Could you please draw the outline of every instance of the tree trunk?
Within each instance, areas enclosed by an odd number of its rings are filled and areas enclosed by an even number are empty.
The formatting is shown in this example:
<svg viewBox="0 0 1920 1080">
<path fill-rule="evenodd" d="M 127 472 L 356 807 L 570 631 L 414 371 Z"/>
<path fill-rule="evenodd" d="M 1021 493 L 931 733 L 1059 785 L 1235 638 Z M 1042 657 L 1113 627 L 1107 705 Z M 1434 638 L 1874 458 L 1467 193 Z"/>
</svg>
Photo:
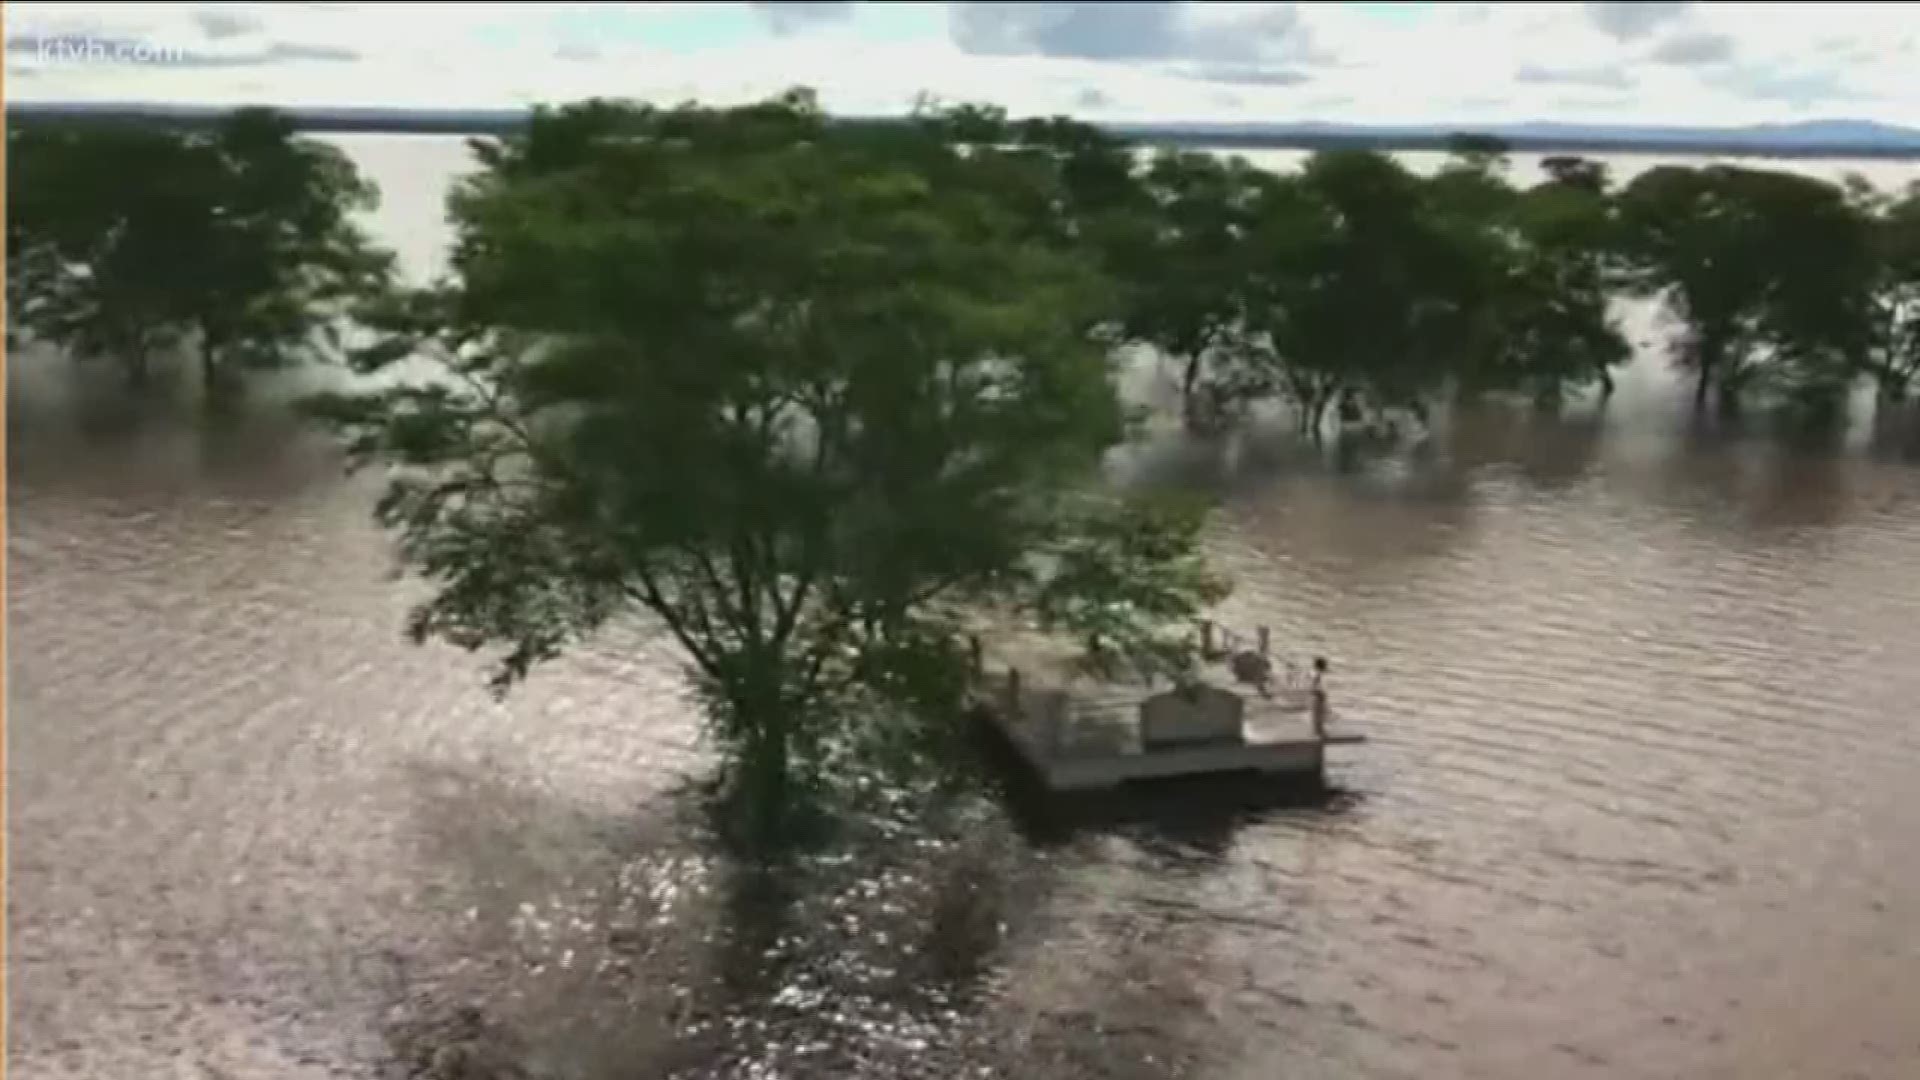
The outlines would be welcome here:
<svg viewBox="0 0 1920 1080">
<path fill-rule="evenodd" d="M 1883 366 L 1877 372 L 1876 405 L 1886 407 L 1891 407 L 1903 404 L 1907 396 L 1908 382 L 1890 367 Z"/>
<path fill-rule="evenodd" d="M 790 718 L 784 713 L 781 695 L 743 686 L 730 703 L 737 729 L 742 732 L 737 790 L 731 793 L 737 824 L 748 852 L 762 859 L 776 857 L 786 848 L 796 816 L 793 800 Z"/>
<path fill-rule="evenodd" d="M 1324 440 L 1325 416 L 1335 397 L 1331 391 L 1321 391 L 1315 395 L 1307 417 L 1308 434 L 1314 443 L 1319 444 Z"/>
<path fill-rule="evenodd" d="M 1616 388 L 1615 381 L 1608 367 L 1602 365 L 1598 370 L 1598 375 L 1601 387 L 1601 397 L 1602 401 L 1609 400 L 1614 393 Z"/>
<path fill-rule="evenodd" d="M 150 358 L 148 351 L 143 347 L 132 347 L 124 358 L 127 384 L 136 389 L 145 388 L 151 381 Z"/>
<path fill-rule="evenodd" d="M 234 388 L 226 365 L 222 361 L 223 347 L 214 341 L 208 340 L 203 346 L 201 352 L 201 368 L 203 391 L 208 398 L 225 399 Z"/>
<path fill-rule="evenodd" d="M 1725 386 L 1727 379 L 1725 359 L 1727 338 L 1712 332 L 1702 334 L 1696 355 L 1697 377 L 1694 399 L 1694 408 L 1697 413 L 1706 411 L 1709 395 L 1716 387 L 1720 387 L 1722 400 L 1726 397 Z"/>
<path fill-rule="evenodd" d="M 1718 388 L 1717 400 L 1717 411 L 1721 416 L 1729 418 L 1737 417 L 1741 410 L 1741 401 L 1740 390 L 1737 384 L 1729 382 L 1722 381 Z"/>
<path fill-rule="evenodd" d="M 1195 393 L 1202 364 L 1201 354 L 1195 353 L 1186 360 L 1181 381 L 1182 413 L 1185 425 L 1189 431 L 1196 431 L 1199 427 L 1199 418 L 1196 412 Z"/>
<path fill-rule="evenodd" d="M 761 718 L 756 736 L 749 748 L 745 771 L 748 785 L 748 822 L 754 847 L 762 853 L 776 853 L 782 848 L 791 819 L 791 765 L 787 732 L 781 719 L 769 716 Z"/>
</svg>

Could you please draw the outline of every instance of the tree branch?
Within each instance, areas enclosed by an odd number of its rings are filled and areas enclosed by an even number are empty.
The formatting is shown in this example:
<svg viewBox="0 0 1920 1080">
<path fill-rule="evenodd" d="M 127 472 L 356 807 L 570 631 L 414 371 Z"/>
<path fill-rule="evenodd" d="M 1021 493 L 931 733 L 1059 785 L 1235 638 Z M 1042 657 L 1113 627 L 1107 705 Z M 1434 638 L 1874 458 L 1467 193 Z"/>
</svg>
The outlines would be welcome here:
<svg viewBox="0 0 1920 1080">
<path fill-rule="evenodd" d="M 689 654 L 704 674 L 717 681 L 722 680 L 723 672 L 714 658 L 689 630 L 683 617 L 664 596 L 651 574 L 642 568 L 634 568 L 633 573 L 641 586 L 637 591 L 629 584 L 622 584 L 623 591 L 631 598 L 659 616 L 679 643 Z M 706 636 L 711 639 L 711 628 L 709 624 L 705 628 Z M 699 617 L 704 625 L 706 621 L 703 612 Z"/>
</svg>

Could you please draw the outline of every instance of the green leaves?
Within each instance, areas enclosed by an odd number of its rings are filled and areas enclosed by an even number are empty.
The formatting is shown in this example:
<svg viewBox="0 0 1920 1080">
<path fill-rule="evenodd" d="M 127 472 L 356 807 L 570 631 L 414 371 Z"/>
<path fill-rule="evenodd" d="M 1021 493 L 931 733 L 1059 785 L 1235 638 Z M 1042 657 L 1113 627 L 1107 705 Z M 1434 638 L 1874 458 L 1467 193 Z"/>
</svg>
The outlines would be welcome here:
<svg viewBox="0 0 1920 1080">
<path fill-rule="evenodd" d="M 509 685 L 611 617 L 646 614 L 681 644 L 739 784 L 764 786 L 754 812 L 812 789 L 851 746 L 898 746 L 869 727 L 927 734 L 900 710 L 937 713 L 955 704 L 965 676 L 960 634 L 969 612 L 1042 609 L 1065 630 L 1138 645 L 1215 594 L 1197 564 L 1197 532 L 1181 520 L 1116 506 L 1081 514 L 1103 455 L 1123 434 L 1123 416 L 1102 345 L 1089 330 L 1113 319 L 1115 292 L 1080 235 L 1112 178 L 1099 168 L 1111 148 L 1068 125 L 1024 129 L 1009 143 L 960 140 L 1001 131 L 995 118 L 955 112 L 889 131 L 825 125 L 809 98 L 797 94 L 740 110 L 657 110 L 600 102 L 541 115 L 515 138 L 476 149 L 482 167 L 449 200 L 457 240 L 453 276 L 442 289 L 399 296 L 368 311 L 385 336 L 355 360 L 387 384 L 315 401 L 314 412 L 350 435 L 354 460 L 384 464 L 396 476 L 380 511 L 410 566 L 436 590 L 415 615 L 414 632 L 495 654 L 497 686 Z"/>
<path fill-rule="evenodd" d="M 1867 208 L 1874 220 L 1874 278 L 1865 319 L 1867 331 L 1862 363 L 1876 382 L 1883 400 L 1896 401 L 1907 400 L 1920 376 L 1920 183 L 1909 188 L 1903 195 Z"/>
<path fill-rule="evenodd" d="M 1086 658 L 1094 671 L 1108 678 L 1177 679 L 1189 673 L 1196 658 L 1187 620 L 1199 609 L 1225 598 L 1227 583 L 1210 572 L 1198 554 L 1205 506 L 1173 495 L 1163 494 L 1125 499 L 1085 496 L 1058 509 L 1064 523 L 1053 543 L 1040 551 L 1042 568 L 1036 572 L 1036 609 L 1042 629 L 1078 637 L 1086 646 Z"/>
<path fill-rule="evenodd" d="M 1261 258 L 1250 286 L 1257 301 L 1249 306 L 1249 321 L 1266 342 L 1305 431 L 1317 435 L 1326 410 L 1338 399 L 1365 403 L 1377 412 L 1413 408 L 1452 373 L 1485 291 L 1475 234 L 1458 226 L 1459 209 L 1390 158 L 1367 150 L 1314 154 L 1300 174 L 1265 186 L 1251 243 Z"/>
<path fill-rule="evenodd" d="M 1632 352 L 1609 312 L 1620 261 L 1618 228 L 1611 204 L 1604 191 L 1604 169 L 1570 157 L 1548 166 L 1549 180 L 1513 194 L 1489 228 L 1496 277 L 1490 282 L 1490 308 L 1481 351 L 1465 374 L 1469 384 L 1478 388 L 1517 391 L 1545 405 L 1557 404 L 1566 394 L 1598 382 L 1606 393 L 1612 390 L 1612 368 L 1629 360 Z"/>
<path fill-rule="evenodd" d="M 18 191 L 8 214 L 10 249 L 20 270 L 8 281 L 15 320 L 29 333 L 83 359 L 111 357 L 139 378 L 153 353 L 189 340 L 197 344 L 210 382 L 223 382 L 238 369 L 271 367 L 334 355 L 333 325 L 358 298 L 380 290 L 391 272 L 391 256 L 371 246 L 351 217 L 372 204 L 376 194 L 338 150 L 296 137 L 288 119 L 267 109 L 243 109 L 208 133 L 145 126 L 36 123 L 12 128 L 8 141 Z"/>
<path fill-rule="evenodd" d="M 1125 289 L 1119 327 L 1124 338 L 1146 343 L 1182 367 L 1181 391 L 1189 425 L 1207 427 L 1217 411 L 1264 389 L 1256 364 L 1248 364 L 1248 286 L 1258 250 L 1247 242 L 1255 226 L 1257 200 L 1265 177 L 1243 161 L 1198 152 L 1163 151 L 1154 157 L 1141 178 L 1139 208 L 1108 224 L 1097 237 L 1106 259 Z"/>
<path fill-rule="evenodd" d="M 1698 372 L 1697 402 L 1716 386 L 1726 401 L 1764 377 L 1794 394 L 1834 395 L 1856 373 L 1866 338 L 1877 266 L 1872 222 L 1841 186 L 1786 173 L 1716 165 L 1699 168 L 1663 166 L 1640 176 L 1625 189 L 1620 199 L 1626 247 L 1642 293 L 1663 295 L 1688 328 L 1677 360 Z"/>
<path fill-rule="evenodd" d="M 1675 359 L 1698 372 L 1700 400 L 1716 385 L 1727 398 L 1764 385 L 1798 397 L 1837 398 L 1862 372 L 1876 378 L 1885 397 L 1901 398 L 1918 374 L 1915 274 L 1907 267 L 1912 204 L 1785 173 L 1726 166 L 1654 168 L 1615 194 L 1603 165 L 1573 156 L 1549 158 L 1543 182 L 1519 190 L 1507 181 L 1504 147 L 1463 137 L 1437 175 L 1419 178 L 1388 155 L 1363 150 L 1314 153 L 1298 174 L 1274 176 L 1207 154 L 1165 153 L 1137 172 L 1143 208 L 1099 235 L 1098 249 L 1125 288 L 1119 330 L 1178 364 L 1189 422 L 1216 421 L 1239 403 L 1279 393 L 1293 403 L 1303 431 L 1316 437 L 1336 401 L 1344 419 L 1419 412 L 1444 387 L 1523 394 L 1548 405 L 1596 383 L 1609 393 L 1614 369 L 1632 356 L 1609 308 L 1618 293 L 1663 299 L 1684 323 Z"/>
</svg>

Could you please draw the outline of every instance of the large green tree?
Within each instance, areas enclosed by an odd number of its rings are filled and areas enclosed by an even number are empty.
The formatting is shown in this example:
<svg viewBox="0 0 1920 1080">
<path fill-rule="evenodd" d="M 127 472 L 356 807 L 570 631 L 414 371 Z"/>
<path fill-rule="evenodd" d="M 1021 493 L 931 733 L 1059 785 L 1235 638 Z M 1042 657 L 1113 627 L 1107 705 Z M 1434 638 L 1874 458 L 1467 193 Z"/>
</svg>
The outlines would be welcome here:
<svg viewBox="0 0 1920 1080">
<path fill-rule="evenodd" d="M 1437 211 L 1431 188 L 1389 157 L 1368 150 L 1315 153 L 1300 174 L 1264 186 L 1253 243 L 1258 261 L 1249 287 L 1248 320 L 1261 337 L 1281 384 L 1297 408 L 1302 430 L 1317 438 L 1330 408 L 1339 405 L 1344 418 L 1407 412 L 1423 416 L 1432 395 L 1446 385 L 1463 353 L 1462 342 L 1474 338 L 1486 298 L 1485 247 Z"/>
<path fill-rule="evenodd" d="M 1871 223 L 1872 279 L 1866 298 L 1865 330 L 1857 363 L 1874 381 L 1880 401 L 1890 404 L 1906 402 L 1920 378 L 1920 181 L 1899 193 L 1881 193 L 1861 184 L 1855 185 L 1856 203 Z"/>
<path fill-rule="evenodd" d="M 1723 168 L 1703 169 L 1681 166 L 1661 166 L 1636 177 L 1622 192 L 1622 208 L 1630 249 L 1639 271 L 1634 284 L 1643 295 L 1663 297 L 1683 325 L 1674 360 L 1695 375 L 1695 407 L 1703 409 L 1716 384 L 1731 395 L 1741 380 L 1767 285 L 1768 269 L 1758 260 L 1758 234 L 1765 224 L 1754 219 L 1750 203 L 1739 198 L 1738 178 Z"/>
<path fill-rule="evenodd" d="M 377 192 L 336 147 L 298 136 L 289 117 L 262 108 L 235 111 L 209 134 L 190 141 L 199 170 L 194 189 L 203 216 L 195 220 L 195 255 L 176 268 L 181 315 L 194 332 L 206 381 L 216 385 L 246 371 L 328 359 L 336 354 L 340 321 L 358 301 L 378 289 L 391 271 L 391 256 L 372 245 L 353 218 L 376 203 Z"/>
<path fill-rule="evenodd" d="M 1703 167 L 1663 166 L 1638 176 L 1621 194 L 1623 237 L 1641 294 L 1663 297 L 1684 326 L 1675 359 L 1696 376 L 1695 404 L 1701 408 L 1716 391 L 1724 407 L 1736 406 L 1743 392 L 1765 381 L 1791 392 L 1829 396 L 1848 379 L 1848 357 L 1859 354 L 1865 298 L 1871 273 L 1869 227 L 1838 185 L 1794 174 L 1722 165 Z"/>
<path fill-rule="evenodd" d="M 1467 378 L 1489 388 L 1519 391 L 1545 404 L 1559 403 L 1567 393 L 1598 383 L 1603 397 L 1613 391 L 1612 369 L 1631 358 L 1631 349 L 1611 316 L 1611 299 L 1620 279 L 1619 227 L 1602 166 L 1574 158 L 1549 159 L 1548 179 L 1514 195 L 1496 218 L 1503 243 L 1495 255 L 1499 279 L 1481 368 L 1467 372 Z"/>
<path fill-rule="evenodd" d="M 105 359 L 122 364 L 130 381 L 145 381 L 154 355 L 178 342 L 184 333 L 175 276 L 188 251 L 200 205 L 187 182 L 193 159 L 183 140 L 172 132 L 126 124 L 86 127 L 30 123 L 9 129 L 8 270 L 8 336 L 51 342 L 82 362 Z"/>
<path fill-rule="evenodd" d="M 11 331 L 51 343 L 79 359 L 107 358 L 124 365 L 131 379 L 143 380 L 155 355 L 177 344 L 197 345 L 208 387 L 228 387 L 239 371 L 330 355 L 340 319 L 354 300 L 376 289 L 390 270 L 390 258 L 371 244 L 352 217 L 372 204 L 376 194 L 336 148 L 298 137 L 288 118 L 265 109 L 242 109 L 205 131 L 144 124 L 34 121 L 9 130 L 13 198 L 9 205 Z"/>
<path fill-rule="evenodd" d="M 933 741 L 968 677 L 964 629 L 982 619 L 1019 616 L 1086 642 L 1103 660 L 1176 670 L 1186 658 L 1169 628 L 1218 593 L 1197 557 L 1197 514 L 1112 493 L 1100 482 L 1100 461 L 1124 430 L 1105 349 L 1088 329 L 1112 318 L 1114 293 L 1092 256 L 1067 243 L 1035 243 L 1032 193 L 1064 188 L 1056 158 L 956 142 L 939 122 L 882 130 L 829 124 L 806 93 L 740 109 L 658 109 L 603 102 L 538 114 L 524 133 L 481 149 L 481 169 L 450 200 L 457 237 L 450 281 L 398 299 L 384 321 L 393 335 L 362 358 L 369 371 L 425 355 L 429 371 L 314 403 L 349 434 L 356 460 L 397 470 L 378 512 L 433 593 L 415 612 L 412 633 L 498 653 L 501 690 L 611 620 L 633 615 L 654 619 L 682 648 L 716 734 L 733 834 L 762 846 L 782 840 L 860 744 Z"/>
<path fill-rule="evenodd" d="M 1202 152 L 1169 150 L 1155 155 L 1139 180 L 1144 198 L 1133 229 L 1115 233 L 1107 248 L 1110 262 L 1126 288 L 1121 327 L 1127 339 L 1144 343 L 1178 366 L 1181 405 L 1188 427 L 1199 431 L 1216 427 L 1236 403 L 1267 391 L 1267 365 L 1249 364 L 1247 287 L 1258 251 L 1252 240 L 1262 186 L 1273 178 L 1242 160 Z"/>
<path fill-rule="evenodd" d="M 1450 281 L 1428 280 L 1424 289 L 1444 288 L 1460 312 L 1452 324 L 1447 353 L 1436 357 L 1459 391 L 1510 390 L 1524 380 L 1520 369 L 1532 364 L 1532 349 L 1515 345 L 1525 335 L 1514 332 L 1539 289 L 1529 273 L 1529 237 L 1522 231 L 1518 213 L 1521 195 L 1508 180 L 1508 162 L 1500 141 L 1469 135 L 1450 138 L 1451 155 L 1422 187 L 1422 226 L 1440 237 L 1456 252 Z"/>
</svg>

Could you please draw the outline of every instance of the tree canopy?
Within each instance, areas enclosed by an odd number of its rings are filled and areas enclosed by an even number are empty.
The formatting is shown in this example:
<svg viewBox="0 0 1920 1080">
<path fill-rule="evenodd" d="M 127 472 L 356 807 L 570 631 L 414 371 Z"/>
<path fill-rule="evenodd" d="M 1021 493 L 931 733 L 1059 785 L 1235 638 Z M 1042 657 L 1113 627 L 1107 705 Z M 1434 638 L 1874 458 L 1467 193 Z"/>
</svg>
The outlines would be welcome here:
<svg viewBox="0 0 1920 1080">
<path fill-rule="evenodd" d="M 1867 223 L 1837 185 L 1792 174 L 1722 165 L 1701 167 L 1661 166 L 1637 177 L 1621 194 L 1622 233 L 1638 291 L 1665 299 L 1682 324 L 1675 360 L 1696 375 L 1696 402 L 1703 405 L 1713 391 L 1730 407 L 1765 374 L 1805 392 L 1823 393 L 1850 377 L 1844 366 L 1858 356 L 1860 317 L 1871 293 L 1872 251 Z"/>
<path fill-rule="evenodd" d="M 1202 430 L 1217 426 L 1234 403 L 1267 391 L 1264 366 L 1248 363 L 1250 288 L 1258 246 L 1252 242 L 1264 186 L 1274 178 L 1241 161 L 1195 151 L 1168 151 L 1155 155 L 1139 180 L 1144 197 L 1133 228 L 1109 233 L 1108 260 L 1126 291 L 1121 316 L 1125 337 L 1145 343 L 1181 366 L 1180 385 L 1182 406 L 1189 426 Z"/>
<path fill-rule="evenodd" d="M 1862 376 L 1877 381 L 1885 401 L 1901 400 L 1914 380 L 1913 199 L 1779 171 L 1720 165 L 1655 167 L 1616 189 L 1604 164 L 1568 154 L 1545 158 L 1538 182 L 1517 187 L 1499 141 L 1462 136 L 1437 172 L 1419 176 L 1388 155 L 1362 149 L 1315 152 L 1297 172 L 1273 174 L 1234 159 L 1184 151 L 1161 154 L 1137 168 L 1136 226 L 1110 233 L 1101 255 L 1124 290 L 1121 333 L 1176 363 L 1190 420 L 1220 412 L 1220 406 L 1276 396 L 1291 405 L 1304 433 L 1318 438 L 1330 412 L 1344 421 L 1422 417 L 1442 390 L 1520 394 L 1550 406 L 1597 386 L 1603 398 L 1632 352 L 1615 319 L 1615 301 L 1635 297 L 1658 301 L 1678 324 L 1672 360 L 1695 377 L 1696 403 L 1732 408 L 1751 396 L 1828 407 Z"/>
<path fill-rule="evenodd" d="M 1874 381 L 1883 401 L 1893 403 L 1907 401 L 1920 380 L 1920 181 L 1898 194 L 1882 194 L 1858 184 L 1852 186 L 1855 207 L 1873 224 L 1868 241 L 1873 247 L 1867 264 L 1873 280 L 1864 292 L 1863 332 L 1857 362 Z"/>
<path fill-rule="evenodd" d="M 877 134 L 828 124 L 806 94 L 744 108 L 660 110 L 603 102 L 539 114 L 524 134 L 480 149 L 481 168 L 451 199 L 457 237 L 450 280 L 397 298 L 381 323 L 390 336 L 360 358 L 369 372 L 421 354 L 438 360 L 436 374 L 319 399 L 315 408 L 349 433 L 356 458 L 398 469 L 379 510 L 410 566 L 436 586 L 413 620 L 414 634 L 499 651 L 501 689 L 610 621 L 633 613 L 654 618 L 682 647 L 715 727 L 742 836 L 779 836 L 850 748 L 948 717 L 966 677 L 965 629 L 979 618 L 1020 616 L 1083 640 L 1098 658 L 1168 670 L 1183 661 L 1173 626 L 1218 593 L 1197 556 L 1197 513 L 1112 493 L 1099 480 L 1101 456 L 1123 436 L 1122 409 L 1095 326 L 1115 318 L 1116 293 L 1096 262 L 1064 244 L 1032 243 L 1036 207 L 1056 205 L 1070 192 L 1061 157 L 956 142 L 948 116 Z"/>
<path fill-rule="evenodd" d="M 354 300 L 378 288 L 389 271 L 391 257 L 373 246 L 352 218 L 373 204 L 377 194 L 338 149 L 297 136 L 288 118 L 266 109 L 242 109 L 207 132 L 123 123 L 30 123 L 10 128 L 9 333 L 46 341 L 83 360 L 106 358 L 124 365 L 131 379 L 144 379 L 154 356 L 176 345 L 196 345 L 210 386 L 226 386 L 242 371 L 330 356 L 340 316 Z"/>
<path fill-rule="evenodd" d="M 1732 407 L 1752 395 L 1831 402 L 1864 377 L 1892 404 L 1914 384 L 1914 196 L 1739 165 L 1660 165 L 1615 188 L 1604 164 L 1566 153 L 1542 159 L 1540 181 L 1519 187 L 1503 142 L 1462 132 L 1438 172 L 1421 177 L 1388 155 L 1355 149 L 1314 153 L 1299 172 L 1273 173 L 1235 157 L 1180 150 L 1148 154 L 1103 130 L 1062 117 L 1014 119 L 998 108 L 922 101 L 906 122 L 825 122 L 807 92 L 720 115 L 596 100 L 553 111 L 511 139 L 473 144 L 489 184 L 561 174 L 620 138 L 688 139 L 745 149 L 833 130 L 834 143 L 906 163 L 932 183 L 988 198 L 1022 242 L 1092 264 L 1107 302 L 1073 310 L 1099 340 L 1142 344 L 1173 364 L 1187 423 L 1211 431 L 1262 399 L 1284 401 L 1316 439 L 1330 413 L 1346 420 L 1423 414 L 1441 390 L 1517 393 L 1551 404 L 1597 385 L 1604 396 L 1630 351 L 1612 316 L 1617 298 L 1653 298 L 1674 317 L 1674 363 L 1694 375 L 1696 403 Z M 114 358 L 138 380 L 156 355 L 194 345 L 211 383 L 224 385 L 243 370 L 335 355 L 342 312 L 385 282 L 391 263 L 352 224 L 375 194 L 335 149 L 297 136 L 283 116 L 250 108 L 203 132 L 123 124 L 26 123 L 12 129 L 10 335 L 48 340 L 80 359 Z"/>
</svg>

